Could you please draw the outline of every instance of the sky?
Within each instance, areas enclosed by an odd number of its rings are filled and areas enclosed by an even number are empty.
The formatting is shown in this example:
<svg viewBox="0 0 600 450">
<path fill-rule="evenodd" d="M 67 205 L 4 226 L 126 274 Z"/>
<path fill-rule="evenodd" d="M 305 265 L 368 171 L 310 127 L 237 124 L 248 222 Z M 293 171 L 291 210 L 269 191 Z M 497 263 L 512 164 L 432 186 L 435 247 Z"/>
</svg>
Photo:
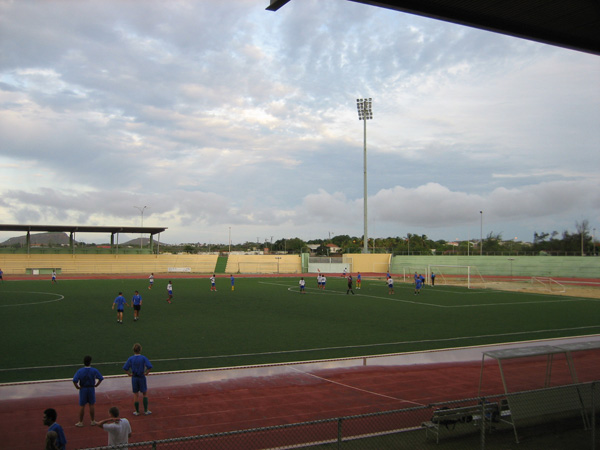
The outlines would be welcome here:
<svg viewBox="0 0 600 450">
<path fill-rule="evenodd" d="M 372 98 L 373 119 L 367 121 L 368 237 L 392 237 L 419 234 L 435 240 L 475 239 L 499 234 L 506 240 L 532 241 L 535 232 L 576 232 L 576 224 L 588 220 L 590 229 L 600 238 L 600 57 L 588 54 L 343 0 L 293 0 L 276 12 L 265 11 L 270 0 L 127 0 L 0 0 L 0 224 L 141 226 L 166 227 L 159 240 L 166 243 L 233 243 L 274 241 L 297 237 L 308 240 L 340 235 L 363 236 L 364 122 L 357 119 L 356 98 Z M 109 242 L 109 236 L 77 235 L 78 242 Z M 0 233 L 0 242 L 21 233 Z"/>
</svg>

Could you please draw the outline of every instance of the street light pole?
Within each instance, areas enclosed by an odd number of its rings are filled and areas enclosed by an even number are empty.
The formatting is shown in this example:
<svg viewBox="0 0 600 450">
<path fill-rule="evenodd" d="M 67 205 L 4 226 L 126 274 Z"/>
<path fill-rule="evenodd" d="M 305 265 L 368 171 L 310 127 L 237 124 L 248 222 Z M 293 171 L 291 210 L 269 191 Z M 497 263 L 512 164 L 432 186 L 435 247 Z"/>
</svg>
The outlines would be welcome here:
<svg viewBox="0 0 600 450">
<path fill-rule="evenodd" d="M 480 211 L 480 256 L 482 256 L 483 250 L 483 241 L 482 237 L 483 221 L 483 211 Z"/>
<path fill-rule="evenodd" d="M 369 253 L 368 247 L 367 212 L 367 139 L 367 120 L 372 119 L 373 118 L 372 109 L 372 98 L 366 99 L 357 99 L 357 104 L 358 118 L 364 122 L 364 230 L 363 249 L 363 253 Z"/>
<path fill-rule="evenodd" d="M 144 210 L 149 207 L 147 206 L 140 207 L 136 206 L 132 206 L 135 208 L 139 210 L 141 214 L 141 228 L 143 228 L 143 220 Z M 143 237 L 143 233 L 141 233 L 140 238 L 140 250 L 142 247 Z"/>
</svg>

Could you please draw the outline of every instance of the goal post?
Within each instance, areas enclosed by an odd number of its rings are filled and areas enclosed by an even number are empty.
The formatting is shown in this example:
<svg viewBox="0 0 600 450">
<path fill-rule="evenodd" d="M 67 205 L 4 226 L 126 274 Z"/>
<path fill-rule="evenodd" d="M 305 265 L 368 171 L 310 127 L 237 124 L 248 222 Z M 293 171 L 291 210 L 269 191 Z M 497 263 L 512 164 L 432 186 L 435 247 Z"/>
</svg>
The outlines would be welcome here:
<svg viewBox="0 0 600 450">
<path fill-rule="evenodd" d="M 428 265 L 428 276 L 431 277 L 431 274 L 435 274 L 435 284 L 465 286 L 469 289 L 474 288 L 485 288 L 486 286 L 484 279 L 476 266 L 462 265 Z"/>
<path fill-rule="evenodd" d="M 414 283 L 414 274 L 416 273 L 425 277 L 426 283 L 429 278 L 429 270 L 428 266 L 403 266 L 403 282 Z"/>
<path fill-rule="evenodd" d="M 532 277 L 531 282 L 532 286 L 545 289 L 550 292 L 557 292 L 562 293 L 566 292 L 565 286 L 552 278 L 548 277 Z"/>
<path fill-rule="evenodd" d="M 266 262 L 238 262 L 238 269 L 237 273 L 244 274 L 260 274 L 264 273 L 267 274 L 271 274 L 278 273 L 278 262 Z"/>
</svg>

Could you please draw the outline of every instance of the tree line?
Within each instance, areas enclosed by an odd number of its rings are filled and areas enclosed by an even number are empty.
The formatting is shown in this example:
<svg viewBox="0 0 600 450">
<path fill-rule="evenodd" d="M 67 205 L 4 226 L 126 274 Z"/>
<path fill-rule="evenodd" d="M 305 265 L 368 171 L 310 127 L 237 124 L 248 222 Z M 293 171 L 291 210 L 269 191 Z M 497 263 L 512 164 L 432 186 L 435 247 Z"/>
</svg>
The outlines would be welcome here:
<svg viewBox="0 0 600 450">
<path fill-rule="evenodd" d="M 490 232 L 480 244 L 480 239 L 451 241 L 443 240 L 432 240 L 427 235 L 409 233 L 405 236 L 400 236 L 381 238 L 369 238 L 368 243 L 369 253 L 391 253 L 399 255 L 413 255 L 484 254 L 488 255 L 501 254 L 536 254 L 585 255 L 598 253 L 598 245 L 593 246 L 593 237 L 588 220 L 580 222 L 576 222 L 576 232 L 570 232 L 566 230 L 561 233 L 555 232 L 534 232 L 533 242 L 525 242 L 514 239 L 503 239 L 502 233 Z M 336 255 L 327 244 L 333 244 L 341 249 L 341 253 L 361 253 L 363 249 L 363 237 L 343 234 L 324 239 L 303 240 L 299 238 L 281 239 L 270 242 L 247 242 L 240 244 L 231 244 L 231 251 L 247 251 L 267 249 L 271 252 L 297 254 L 305 252 L 326 256 Z M 187 244 L 184 250 L 190 253 L 206 251 L 205 245 L 193 246 Z M 211 244 L 212 251 L 229 252 L 229 244 Z M 316 248 L 310 251 L 308 245 Z"/>
</svg>

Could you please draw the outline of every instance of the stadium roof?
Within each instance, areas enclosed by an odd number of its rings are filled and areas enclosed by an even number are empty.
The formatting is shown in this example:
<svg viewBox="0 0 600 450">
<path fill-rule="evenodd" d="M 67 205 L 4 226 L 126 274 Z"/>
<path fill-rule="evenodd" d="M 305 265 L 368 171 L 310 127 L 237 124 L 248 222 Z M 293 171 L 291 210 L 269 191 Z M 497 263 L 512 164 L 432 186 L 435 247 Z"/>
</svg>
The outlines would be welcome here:
<svg viewBox="0 0 600 450">
<path fill-rule="evenodd" d="M 114 234 L 119 233 L 152 234 L 150 235 L 158 234 L 166 230 L 168 228 L 156 227 L 131 227 L 109 226 L 78 226 L 56 225 L 26 225 L 4 224 L 0 224 L 0 231 L 36 232 L 65 232 L 102 233 L 109 233 Z"/>
<path fill-rule="evenodd" d="M 359 3 L 386 8 L 472 27 L 593 54 L 600 55 L 600 0 L 390 0 L 386 1 L 348 0 Z M 276 11 L 291 0 L 271 0 L 267 10 Z"/>
</svg>

